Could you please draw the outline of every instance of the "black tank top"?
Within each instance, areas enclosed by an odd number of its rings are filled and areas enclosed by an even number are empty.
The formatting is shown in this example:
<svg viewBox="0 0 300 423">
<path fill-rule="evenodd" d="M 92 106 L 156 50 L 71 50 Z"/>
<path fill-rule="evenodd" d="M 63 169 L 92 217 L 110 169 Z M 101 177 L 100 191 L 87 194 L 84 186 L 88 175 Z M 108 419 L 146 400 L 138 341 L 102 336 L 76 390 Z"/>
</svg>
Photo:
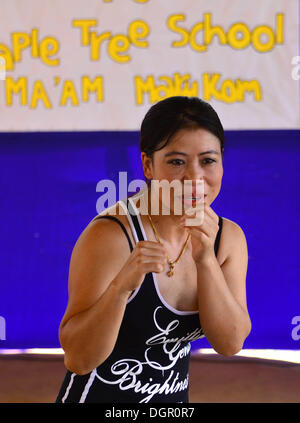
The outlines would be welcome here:
<svg viewBox="0 0 300 423">
<path fill-rule="evenodd" d="M 133 403 L 188 402 L 188 393 L 189 381 L 188 376 L 191 341 L 204 337 L 203 331 L 200 324 L 198 311 L 180 311 L 167 304 L 159 291 L 155 273 L 147 273 L 140 287 L 131 296 L 128 300 L 114 349 L 111 354 L 103 363 L 86 375 L 80 375 L 67 371 L 59 393 L 56 402 L 124 403 Z M 127 200 L 127 208 L 125 203 L 119 202 L 125 209 L 136 242 L 147 239 L 139 214 L 133 203 Z M 131 252 L 134 249 L 124 226 L 115 216 L 98 216 L 94 220 L 100 218 L 109 218 L 119 223 L 128 240 Z M 219 216 L 219 229 L 215 243 L 215 255 L 217 253 L 222 227 L 222 218 Z"/>
</svg>

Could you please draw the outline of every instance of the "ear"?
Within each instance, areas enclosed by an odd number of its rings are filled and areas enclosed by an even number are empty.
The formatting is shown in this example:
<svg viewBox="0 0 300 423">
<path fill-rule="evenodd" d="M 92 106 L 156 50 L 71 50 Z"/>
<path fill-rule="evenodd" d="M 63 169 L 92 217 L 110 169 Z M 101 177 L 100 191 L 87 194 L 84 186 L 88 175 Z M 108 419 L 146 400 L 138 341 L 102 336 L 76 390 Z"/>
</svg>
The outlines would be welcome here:
<svg viewBox="0 0 300 423">
<path fill-rule="evenodd" d="M 146 178 L 150 180 L 153 179 L 153 162 L 151 157 L 147 156 L 148 155 L 144 152 L 141 152 L 141 157 L 144 174 Z"/>
</svg>

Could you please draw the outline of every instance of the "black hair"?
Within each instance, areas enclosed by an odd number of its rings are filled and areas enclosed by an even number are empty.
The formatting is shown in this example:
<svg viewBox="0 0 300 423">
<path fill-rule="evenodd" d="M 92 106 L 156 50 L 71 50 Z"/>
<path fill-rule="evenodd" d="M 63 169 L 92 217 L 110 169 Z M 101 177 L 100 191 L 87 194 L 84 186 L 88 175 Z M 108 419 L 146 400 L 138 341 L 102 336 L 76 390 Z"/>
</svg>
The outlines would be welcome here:
<svg viewBox="0 0 300 423">
<path fill-rule="evenodd" d="M 149 109 L 144 118 L 141 125 L 140 136 L 140 148 L 141 152 L 145 152 L 149 157 L 153 158 L 153 153 L 165 147 L 176 132 L 183 128 L 192 129 L 203 128 L 207 130 L 217 137 L 220 143 L 222 158 L 224 154 L 224 147 L 225 139 L 223 127 L 217 113 L 210 104 L 197 97 L 177 96 L 173 96 L 160 101 L 155 104 Z"/>
</svg>

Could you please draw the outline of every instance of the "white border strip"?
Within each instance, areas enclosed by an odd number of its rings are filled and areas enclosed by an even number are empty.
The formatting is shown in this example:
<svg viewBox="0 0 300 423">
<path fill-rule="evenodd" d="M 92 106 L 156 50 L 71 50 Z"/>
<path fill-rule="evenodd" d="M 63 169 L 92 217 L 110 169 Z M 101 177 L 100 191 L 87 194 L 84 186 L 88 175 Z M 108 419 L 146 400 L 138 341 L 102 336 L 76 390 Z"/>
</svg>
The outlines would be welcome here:
<svg viewBox="0 0 300 423">
<path fill-rule="evenodd" d="M 126 216 L 132 230 L 134 238 L 135 238 L 135 242 L 138 243 L 139 241 L 136 230 L 135 229 L 130 213 L 125 204 L 124 201 L 120 201 L 118 202 L 126 213 Z M 139 291 L 141 287 L 141 284 L 128 299 L 126 304 L 129 304 L 137 294 Z M 134 246 L 133 247 L 134 249 Z"/>
<path fill-rule="evenodd" d="M 284 361 L 292 363 L 300 364 L 300 350 L 284 350 L 262 349 L 243 349 L 232 357 L 237 356 L 249 358 L 256 358 L 260 359 L 273 360 Z M 194 355 L 200 354 L 207 355 L 217 355 L 216 351 L 210 348 L 204 348 L 193 351 Z"/>
<path fill-rule="evenodd" d="M 70 379 L 69 383 L 66 389 L 66 391 L 63 397 L 62 398 L 62 403 L 65 403 L 65 401 L 67 398 L 69 394 L 69 392 L 72 386 L 74 379 L 76 375 L 75 373 L 72 373 Z"/>
<path fill-rule="evenodd" d="M 29 354 L 33 354 L 48 355 L 46 354 L 53 355 L 63 355 L 65 351 L 61 348 L 33 348 L 31 349 L 0 349 L 0 355 L 14 355 Z"/>
<path fill-rule="evenodd" d="M 97 369 L 95 367 L 91 373 L 89 378 L 87 384 L 86 384 L 80 399 L 79 403 L 84 403 L 91 387 L 94 381 L 95 377 L 97 373 Z"/>
<path fill-rule="evenodd" d="M 130 214 L 123 201 L 118 201 L 118 202 L 126 213 L 127 218 L 128 220 L 133 233 L 134 238 L 136 243 L 139 242 L 139 241 L 135 228 L 131 219 Z"/>
<path fill-rule="evenodd" d="M 178 310 L 173 307 L 167 303 L 160 292 L 155 273 L 152 273 L 155 287 L 156 289 L 157 295 L 159 296 L 160 300 L 164 305 L 167 308 L 174 313 L 178 315 L 194 315 L 198 314 L 198 311 L 184 311 Z"/>
<path fill-rule="evenodd" d="M 255 358 L 284 361 L 300 364 L 300 350 L 290 350 L 268 349 L 245 349 L 234 355 L 251 358 Z M 21 355 L 25 354 L 38 355 L 64 355 L 63 349 L 53 348 L 35 348 L 31 349 L 0 349 L 0 356 L 11 355 Z M 193 350 L 191 355 L 201 355 L 218 354 L 211 348 L 201 348 L 203 349 Z"/>
</svg>

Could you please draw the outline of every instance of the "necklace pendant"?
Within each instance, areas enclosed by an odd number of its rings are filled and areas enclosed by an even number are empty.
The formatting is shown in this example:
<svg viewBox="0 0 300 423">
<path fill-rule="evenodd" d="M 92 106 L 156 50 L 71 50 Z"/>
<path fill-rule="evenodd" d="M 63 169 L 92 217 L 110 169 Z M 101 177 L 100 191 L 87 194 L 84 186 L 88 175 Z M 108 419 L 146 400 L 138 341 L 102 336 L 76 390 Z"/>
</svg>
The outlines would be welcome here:
<svg viewBox="0 0 300 423">
<path fill-rule="evenodd" d="M 171 269 L 167 272 L 167 276 L 170 277 L 174 275 L 174 273 L 173 269 Z"/>
<path fill-rule="evenodd" d="M 171 261 L 169 261 L 169 266 L 170 268 L 168 272 L 167 273 L 168 276 L 170 277 L 174 275 L 174 270 L 173 270 L 175 266 L 173 262 Z"/>
</svg>

